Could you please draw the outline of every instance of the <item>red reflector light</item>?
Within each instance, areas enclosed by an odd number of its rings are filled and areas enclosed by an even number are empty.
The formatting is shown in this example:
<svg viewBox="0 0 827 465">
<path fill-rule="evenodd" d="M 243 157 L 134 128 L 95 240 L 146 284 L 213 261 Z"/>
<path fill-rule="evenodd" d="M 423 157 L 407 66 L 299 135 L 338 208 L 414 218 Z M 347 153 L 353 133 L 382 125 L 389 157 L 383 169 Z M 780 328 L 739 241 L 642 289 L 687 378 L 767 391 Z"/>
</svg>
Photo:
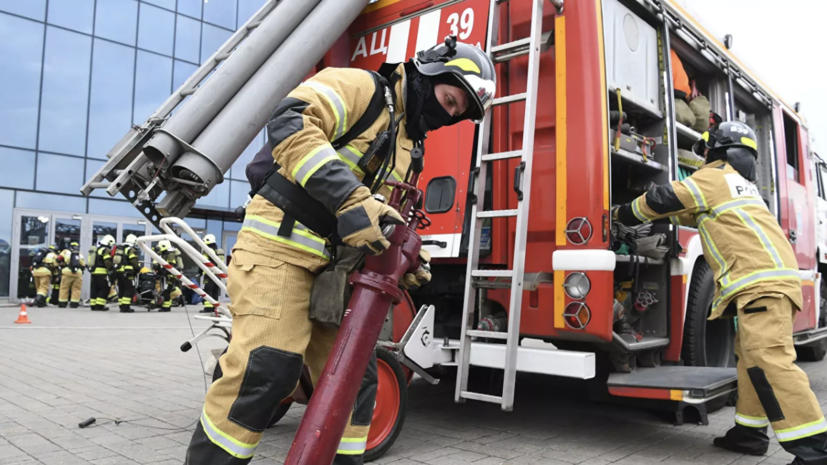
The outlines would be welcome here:
<svg viewBox="0 0 827 465">
<path fill-rule="evenodd" d="M 577 330 L 583 330 L 589 324 L 591 316 L 589 308 L 582 302 L 572 302 L 566 306 L 563 316 L 565 323 L 569 328 Z"/>
<path fill-rule="evenodd" d="M 582 245 L 586 244 L 593 234 L 593 228 L 589 221 L 583 217 L 578 217 L 569 221 L 566 227 L 565 233 L 568 240 L 575 245 Z"/>
</svg>

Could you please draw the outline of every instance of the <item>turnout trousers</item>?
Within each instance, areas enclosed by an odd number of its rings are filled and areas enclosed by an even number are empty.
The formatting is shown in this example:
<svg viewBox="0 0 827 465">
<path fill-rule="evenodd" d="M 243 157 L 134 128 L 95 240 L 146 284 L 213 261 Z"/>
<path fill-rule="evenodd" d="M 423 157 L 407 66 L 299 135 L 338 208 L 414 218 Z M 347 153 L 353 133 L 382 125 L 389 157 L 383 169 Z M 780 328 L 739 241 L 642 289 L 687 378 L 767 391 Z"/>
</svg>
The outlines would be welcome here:
<svg viewBox="0 0 827 465">
<path fill-rule="evenodd" d="M 218 360 L 224 375 L 212 384 L 206 396 L 205 405 L 188 449 L 185 465 L 240 465 L 249 463 L 273 414 L 283 399 L 289 397 L 297 386 L 304 364 L 308 366 L 314 384 L 318 381 L 339 329 L 313 323 L 308 317 L 311 288 L 315 277 L 308 269 L 270 258 L 259 256 L 237 249 L 229 266 L 228 291 L 232 301 L 230 308 L 233 314 L 232 338 L 227 353 Z M 368 367 L 349 422 L 340 443 L 334 465 L 362 465 L 376 394 L 376 361 L 374 357 Z"/>
<path fill-rule="evenodd" d="M 117 285 L 120 310 L 127 311 L 131 309 L 131 305 L 135 292 L 134 278 L 124 273 L 117 273 Z"/>
<path fill-rule="evenodd" d="M 726 438 L 728 442 L 756 455 L 766 453 L 768 445 L 767 427 L 771 425 L 779 442 L 784 449 L 797 457 L 794 464 L 827 465 L 827 424 L 817 399 L 810 388 L 808 377 L 794 362 L 796 358 L 792 337 L 793 323 L 797 310 L 789 299 L 782 295 L 769 295 L 743 305 L 739 303 L 737 311 L 738 325 L 735 350 L 738 358 L 738 398 L 735 418 L 736 426 L 727 432 Z"/>
<path fill-rule="evenodd" d="M 79 305 L 82 286 L 82 271 L 75 273 L 64 273 L 62 276 L 62 284 L 60 289 L 59 302 L 60 307 L 66 307 L 71 299 L 71 307 L 76 309 Z"/>
<path fill-rule="evenodd" d="M 54 305 L 59 305 L 59 298 L 61 287 L 61 274 L 53 274 L 51 283 L 52 287 L 52 291 L 48 303 Z"/>
<path fill-rule="evenodd" d="M 92 310 L 102 310 L 106 309 L 107 298 L 110 288 L 106 274 L 98 274 L 92 273 L 91 277 L 90 292 L 90 305 Z"/>
<path fill-rule="evenodd" d="M 217 301 L 219 300 L 220 294 L 220 289 L 218 285 L 205 275 L 203 289 L 205 293 Z M 203 311 L 213 311 L 213 304 L 208 301 L 209 300 L 203 299 Z"/>
</svg>

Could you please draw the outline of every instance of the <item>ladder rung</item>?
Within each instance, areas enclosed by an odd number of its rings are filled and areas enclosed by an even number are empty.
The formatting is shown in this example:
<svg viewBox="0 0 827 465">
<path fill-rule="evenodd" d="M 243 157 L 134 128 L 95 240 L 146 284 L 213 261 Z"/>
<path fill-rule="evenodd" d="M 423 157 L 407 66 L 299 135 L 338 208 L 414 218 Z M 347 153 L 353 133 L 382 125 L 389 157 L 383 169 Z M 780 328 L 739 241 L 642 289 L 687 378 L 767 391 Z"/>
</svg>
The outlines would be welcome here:
<svg viewBox="0 0 827 465">
<path fill-rule="evenodd" d="M 529 54 L 530 50 L 526 48 L 509 53 L 495 56 L 493 60 L 495 64 L 507 62 L 515 58 Z"/>
<path fill-rule="evenodd" d="M 495 339 L 501 339 L 505 340 L 508 336 L 507 332 L 484 331 L 482 330 L 467 330 L 466 335 L 470 337 L 477 337 Z"/>
<path fill-rule="evenodd" d="M 513 277 L 513 270 L 471 270 L 472 277 L 492 277 L 496 278 L 501 277 Z"/>
<path fill-rule="evenodd" d="M 191 95 L 195 93 L 197 89 L 197 87 L 193 87 L 191 88 L 182 90 L 180 93 L 181 96 L 185 97 Z"/>
<path fill-rule="evenodd" d="M 495 98 L 492 103 L 493 106 L 497 106 L 511 103 L 526 100 L 528 94 L 524 93 L 516 94 L 499 98 Z"/>
<path fill-rule="evenodd" d="M 507 159 L 518 158 L 522 157 L 522 150 L 517 150 L 515 151 L 503 152 L 499 153 L 487 154 L 482 156 L 482 161 L 493 161 Z"/>
<path fill-rule="evenodd" d="M 530 45 L 531 38 L 530 37 L 499 45 L 491 48 L 491 53 L 494 54 L 509 51 L 523 47 L 526 47 Z"/>
<path fill-rule="evenodd" d="M 466 391 L 461 391 L 460 397 L 467 399 L 499 404 L 502 403 L 502 397 L 498 396 L 484 394 Z"/>
<path fill-rule="evenodd" d="M 478 218 L 490 218 L 511 217 L 515 217 L 518 213 L 518 209 L 512 209 L 508 210 L 499 210 L 478 212 L 477 215 Z"/>
</svg>

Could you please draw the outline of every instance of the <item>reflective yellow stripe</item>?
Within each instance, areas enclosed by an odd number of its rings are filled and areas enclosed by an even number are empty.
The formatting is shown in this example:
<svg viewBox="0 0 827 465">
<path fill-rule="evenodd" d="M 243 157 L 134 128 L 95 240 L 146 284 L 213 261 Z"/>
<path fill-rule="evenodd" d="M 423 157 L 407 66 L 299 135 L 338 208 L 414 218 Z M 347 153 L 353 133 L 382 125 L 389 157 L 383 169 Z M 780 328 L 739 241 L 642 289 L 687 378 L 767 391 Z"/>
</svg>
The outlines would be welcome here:
<svg viewBox="0 0 827 465">
<path fill-rule="evenodd" d="M 639 203 L 643 198 L 642 196 L 635 199 L 632 203 L 632 209 L 633 213 L 638 220 L 645 223 L 650 221 L 650 219 L 644 215 L 640 208 Z"/>
<path fill-rule="evenodd" d="M 746 227 L 753 231 L 777 268 L 781 268 L 784 264 L 779 255 L 777 250 L 764 231 L 754 220 L 749 214 L 742 210 L 736 209 L 734 212 Z"/>
<path fill-rule="evenodd" d="M 361 438 L 342 438 L 338 449 L 336 454 L 347 455 L 359 455 L 364 454 L 366 449 L 367 437 L 363 437 Z"/>
<path fill-rule="evenodd" d="M 314 149 L 304 156 L 292 171 L 293 178 L 303 187 L 314 173 L 327 163 L 340 159 L 338 155 L 329 144 L 324 144 Z"/>
<path fill-rule="evenodd" d="M 333 111 L 336 122 L 336 129 L 332 141 L 343 136 L 347 130 L 347 108 L 344 103 L 344 101 L 335 90 L 323 84 L 313 81 L 309 81 L 302 84 L 313 89 L 322 95 L 329 103 Z"/>
<path fill-rule="evenodd" d="M 92 274 L 99 275 L 104 275 L 108 274 L 108 271 L 104 268 L 95 268 Z"/>
<path fill-rule="evenodd" d="M 736 412 L 735 417 L 735 422 L 741 425 L 754 428 L 759 428 L 767 426 L 770 424 L 767 417 L 754 417 L 740 414 Z"/>
<path fill-rule="evenodd" d="M 239 441 L 218 429 L 208 417 L 204 408 L 202 411 L 201 424 L 207 437 L 215 444 L 220 447 L 231 455 L 238 458 L 245 459 L 253 456 L 259 443 L 251 444 L 247 444 Z"/>
<path fill-rule="evenodd" d="M 720 272 L 723 276 L 727 271 L 727 265 L 725 260 L 717 248 L 702 220 L 698 223 L 698 228 L 703 240 L 707 245 L 714 259 L 719 266 Z M 728 281 L 728 276 L 724 276 L 726 281 Z"/>
<path fill-rule="evenodd" d="M 241 230 L 255 233 L 265 238 L 286 244 L 306 251 L 329 260 L 329 254 L 326 248 L 326 244 L 324 240 L 313 234 L 302 225 L 298 223 L 294 224 L 293 230 L 289 238 L 278 235 L 278 231 L 281 226 L 280 223 L 255 215 L 247 215 L 244 220 L 243 225 Z"/>
<path fill-rule="evenodd" d="M 688 189 L 696 204 L 699 211 L 704 211 L 707 209 L 707 205 L 706 200 L 702 192 L 694 181 L 690 177 L 682 181 Z"/>
<path fill-rule="evenodd" d="M 775 430 L 776 436 L 779 442 L 786 442 L 804 438 L 827 432 L 827 422 L 823 417 L 822 419 L 796 427 L 782 430 Z"/>
<path fill-rule="evenodd" d="M 719 306 L 723 299 L 733 294 L 747 286 L 760 282 L 770 280 L 800 280 L 797 269 L 780 268 L 778 269 L 760 270 L 749 274 L 737 280 L 733 283 L 721 289 L 721 296 L 715 302 L 713 306 L 715 309 Z"/>
<path fill-rule="evenodd" d="M 346 145 L 345 147 L 340 148 L 337 152 L 342 160 L 344 162 L 354 171 L 360 174 L 364 174 L 363 170 L 357 165 L 363 156 L 363 154 L 359 151 L 350 145 Z"/>
</svg>

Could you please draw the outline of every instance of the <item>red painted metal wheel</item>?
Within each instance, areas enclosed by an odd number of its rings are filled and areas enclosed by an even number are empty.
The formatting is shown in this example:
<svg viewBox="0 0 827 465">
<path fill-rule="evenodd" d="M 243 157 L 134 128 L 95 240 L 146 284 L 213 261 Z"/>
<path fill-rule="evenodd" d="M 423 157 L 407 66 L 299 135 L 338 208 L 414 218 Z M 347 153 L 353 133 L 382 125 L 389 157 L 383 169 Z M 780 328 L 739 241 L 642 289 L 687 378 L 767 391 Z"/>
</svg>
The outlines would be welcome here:
<svg viewBox="0 0 827 465">
<path fill-rule="evenodd" d="M 406 415 L 407 393 L 407 378 L 402 366 L 391 352 L 381 348 L 376 348 L 378 381 L 376 399 L 365 455 L 365 462 L 373 461 L 380 457 L 392 446 L 402 429 Z"/>
</svg>

